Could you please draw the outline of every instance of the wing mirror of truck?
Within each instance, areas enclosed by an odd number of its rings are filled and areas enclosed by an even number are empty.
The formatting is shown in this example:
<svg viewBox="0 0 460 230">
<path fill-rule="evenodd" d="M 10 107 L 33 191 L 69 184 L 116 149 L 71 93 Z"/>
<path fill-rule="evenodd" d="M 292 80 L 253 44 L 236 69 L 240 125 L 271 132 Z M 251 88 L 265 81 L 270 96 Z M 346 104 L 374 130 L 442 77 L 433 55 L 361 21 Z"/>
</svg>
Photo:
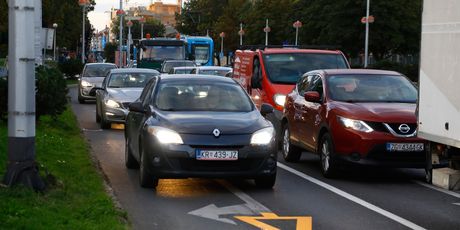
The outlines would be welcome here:
<svg viewBox="0 0 460 230">
<path fill-rule="evenodd" d="M 317 103 L 321 102 L 321 98 L 320 94 L 316 91 L 308 91 L 304 93 L 304 97 L 306 101 L 310 102 L 314 102 Z"/>
<path fill-rule="evenodd" d="M 264 103 L 261 105 L 260 112 L 262 116 L 266 116 L 266 115 L 274 112 L 274 109 L 272 105 L 265 103 Z"/>
</svg>

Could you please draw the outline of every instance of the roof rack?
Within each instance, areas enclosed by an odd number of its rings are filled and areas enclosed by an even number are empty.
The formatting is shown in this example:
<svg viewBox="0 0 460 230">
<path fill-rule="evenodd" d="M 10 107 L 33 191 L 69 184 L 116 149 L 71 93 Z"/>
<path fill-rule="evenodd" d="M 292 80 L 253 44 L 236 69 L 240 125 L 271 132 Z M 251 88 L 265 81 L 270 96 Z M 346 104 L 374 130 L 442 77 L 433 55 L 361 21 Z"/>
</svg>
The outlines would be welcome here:
<svg viewBox="0 0 460 230">
<path fill-rule="evenodd" d="M 332 50 L 339 50 L 341 46 L 337 45 L 296 45 L 298 46 L 294 45 L 244 45 L 237 48 L 240 50 L 253 50 L 251 51 L 260 50 L 264 50 L 268 48 L 279 48 L 308 49 L 313 49 Z"/>
</svg>

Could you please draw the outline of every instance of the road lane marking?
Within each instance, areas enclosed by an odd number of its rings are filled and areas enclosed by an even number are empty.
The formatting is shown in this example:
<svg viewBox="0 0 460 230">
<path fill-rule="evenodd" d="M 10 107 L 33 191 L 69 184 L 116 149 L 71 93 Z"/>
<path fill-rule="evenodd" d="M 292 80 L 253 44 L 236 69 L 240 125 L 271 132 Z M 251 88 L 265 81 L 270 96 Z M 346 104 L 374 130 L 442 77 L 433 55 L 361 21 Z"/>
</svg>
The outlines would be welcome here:
<svg viewBox="0 0 460 230">
<path fill-rule="evenodd" d="M 357 197 L 335 187 L 319 180 L 314 178 L 294 169 L 287 166 L 279 162 L 277 166 L 300 177 L 311 182 L 328 190 L 347 199 L 356 203 L 362 206 L 380 214 L 397 222 L 403 225 L 412 229 L 423 230 L 421 229 L 426 229 L 416 224 L 383 209 L 361 199 Z"/>
<path fill-rule="evenodd" d="M 261 229 L 268 230 L 280 230 L 277 228 L 260 221 L 258 220 L 296 220 L 296 230 L 311 230 L 312 228 L 312 217 L 306 216 L 277 216 L 276 214 L 272 213 L 261 213 L 262 216 L 235 216 L 235 218 L 252 225 Z"/>
<path fill-rule="evenodd" d="M 228 215 L 232 214 L 237 215 L 258 215 L 261 213 L 271 213 L 271 211 L 263 205 L 254 199 L 237 188 L 226 181 L 222 180 L 218 180 L 216 181 L 246 203 L 243 204 L 233 205 L 232 206 L 218 207 L 214 204 L 210 204 L 201 208 L 188 212 L 188 214 L 197 216 L 218 221 L 230 224 L 237 225 L 236 221 L 226 218 L 221 218 L 220 215 Z"/>
<path fill-rule="evenodd" d="M 100 129 L 90 129 L 82 128 L 82 131 L 87 132 L 100 132 L 104 130 Z"/>
<path fill-rule="evenodd" d="M 431 185 L 424 182 L 413 180 L 414 183 L 418 184 L 431 189 L 453 196 L 457 198 L 460 198 L 460 194 L 452 191 L 447 190 Z"/>
</svg>

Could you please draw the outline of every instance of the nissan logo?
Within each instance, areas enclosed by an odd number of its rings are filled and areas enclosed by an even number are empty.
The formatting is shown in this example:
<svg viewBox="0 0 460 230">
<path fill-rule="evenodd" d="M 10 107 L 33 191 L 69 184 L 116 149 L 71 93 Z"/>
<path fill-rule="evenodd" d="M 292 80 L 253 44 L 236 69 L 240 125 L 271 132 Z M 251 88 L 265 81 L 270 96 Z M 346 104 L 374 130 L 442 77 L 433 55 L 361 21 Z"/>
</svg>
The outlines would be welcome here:
<svg viewBox="0 0 460 230">
<path fill-rule="evenodd" d="M 410 127 L 406 124 L 401 124 L 398 129 L 399 129 L 400 132 L 405 134 L 409 132 L 410 131 Z"/>
<path fill-rule="evenodd" d="M 219 137 L 220 133 L 220 130 L 218 129 L 214 129 L 213 132 L 212 132 L 215 137 Z"/>
</svg>

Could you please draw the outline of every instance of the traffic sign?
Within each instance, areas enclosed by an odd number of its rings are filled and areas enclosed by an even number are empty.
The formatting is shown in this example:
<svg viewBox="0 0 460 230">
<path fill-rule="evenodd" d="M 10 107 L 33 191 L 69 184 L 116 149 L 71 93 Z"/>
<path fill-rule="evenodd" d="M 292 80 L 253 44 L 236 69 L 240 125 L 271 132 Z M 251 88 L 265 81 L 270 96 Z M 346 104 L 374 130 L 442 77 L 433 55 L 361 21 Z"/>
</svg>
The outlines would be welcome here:
<svg viewBox="0 0 460 230">
<path fill-rule="evenodd" d="M 370 15 L 369 18 L 369 23 L 373 23 L 375 19 L 374 16 Z M 366 21 L 366 17 L 362 17 L 361 19 L 361 23 L 364 24 L 365 24 L 367 20 Z"/>
</svg>

